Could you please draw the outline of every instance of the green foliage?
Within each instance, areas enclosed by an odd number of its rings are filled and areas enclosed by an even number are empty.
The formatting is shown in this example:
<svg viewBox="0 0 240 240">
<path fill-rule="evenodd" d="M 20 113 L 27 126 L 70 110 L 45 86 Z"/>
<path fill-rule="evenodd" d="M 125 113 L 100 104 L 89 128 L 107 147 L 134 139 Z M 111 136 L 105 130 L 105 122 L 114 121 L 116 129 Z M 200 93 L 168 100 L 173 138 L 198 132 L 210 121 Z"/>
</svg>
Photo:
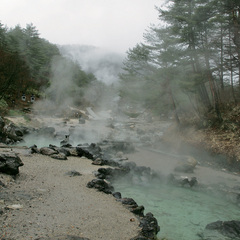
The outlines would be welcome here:
<svg viewBox="0 0 240 240">
<path fill-rule="evenodd" d="M 20 110 L 16 110 L 10 109 L 8 112 L 8 116 L 14 117 L 18 116 L 22 116 L 25 114 Z"/>
<path fill-rule="evenodd" d="M 3 99 L 1 99 L 0 102 L 0 112 L 1 114 L 5 114 L 7 111 L 8 106 L 7 102 Z"/>
<path fill-rule="evenodd" d="M 159 14 L 160 25 L 156 26 L 152 25 L 144 35 L 145 44 L 137 44 L 135 48 L 129 50 L 124 63 L 124 71 L 120 76 L 122 81 L 121 96 L 130 98 L 134 101 L 138 100 L 152 109 L 157 109 L 161 112 L 170 112 L 174 110 L 175 115 L 186 110 L 194 112 L 199 111 L 199 114 L 205 114 L 198 109 L 210 110 L 213 106 L 218 118 L 221 122 L 221 115 L 219 109 L 220 97 L 219 92 L 219 88 L 224 88 L 224 86 L 231 85 L 233 89 L 236 82 L 240 82 L 240 76 L 239 72 L 240 68 L 240 27 L 239 1 L 197 0 L 193 1 L 185 0 L 169 0 L 165 8 L 156 8 Z"/>
<path fill-rule="evenodd" d="M 49 73 L 51 64 L 51 60 L 53 56 L 60 55 L 59 51 L 56 45 L 50 43 L 44 39 L 40 38 L 38 31 L 32 24 L 28 24 L 24 30 L 20 26 L 16 26 L 14 29 L 10 29 L 7 33 L 7 37 L 10 48 L 13 51 L 17 51 L 21 57 L 26 63 L 28 65 L 31 76 L 34 80 L 34 86 L 45 84 L 49 81 Z"/>
<path fill-rule="evenodd" d="M 54 78 L 59 78 L 64 80 L 65 76 L 66 88 L 62 89 L 62 94 L 69 94 L 77 99 L 79 95 L 79 99 L 83 97 L 83 88 L 85 87 L 91 82 L 97 80 L 93 74 L 84 72 L 77 63 L 62 57 L 57 46 L 40 37 L 39 32 L 33 24 L 27 24 L 26 28 L 22 28 L 18 25 L 10 29 L 4 28 L 2 24 L 0 24 L 0 77 L 1 81 L 0 92 L 0 99 L 14 99 L 14 96 L 18 96 L 23 93 L 28 94 L 33 94 L 38 97 L 47 96 L 44 90 L 49 89 L 48 94 L 50 94 L 52 90 L 51 89 L 58 86 Z M 54 65 L 57 60 L 61 67 Z M 55 93 L 50 97 L 56 98 Z M 72 83 L 68 85 L 67 80 Z M 59 104 L 62 99 L 58 99 Z"/>
</svg>

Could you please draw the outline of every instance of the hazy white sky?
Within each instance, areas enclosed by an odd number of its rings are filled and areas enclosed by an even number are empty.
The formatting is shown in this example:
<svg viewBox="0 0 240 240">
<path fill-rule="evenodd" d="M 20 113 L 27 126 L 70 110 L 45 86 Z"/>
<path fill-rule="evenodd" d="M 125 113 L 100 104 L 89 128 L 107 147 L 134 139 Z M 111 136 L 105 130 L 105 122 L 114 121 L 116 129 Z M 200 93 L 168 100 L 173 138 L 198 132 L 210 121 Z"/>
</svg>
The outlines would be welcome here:
<svg viewBox="0 0 240 240">
<path fill-rule="evenodd" d="M 157 23 L 158 16 L 154 6 L 161 6 L 165 0 L 0 0 L 0 22 L 9 27 L 13 27 L 19 24 L 24 28 L 26 24 L 33 23 L 40 33 L 40 37 L 44 38 L 53 43 L 60 44 L 79 44 L 92 45 L 109 49 L 118 52 L 126 52 L 129 47 L 133 47 L 137 43 L 141 41 L 144 32 L 151 23 Z"/>
</svg>

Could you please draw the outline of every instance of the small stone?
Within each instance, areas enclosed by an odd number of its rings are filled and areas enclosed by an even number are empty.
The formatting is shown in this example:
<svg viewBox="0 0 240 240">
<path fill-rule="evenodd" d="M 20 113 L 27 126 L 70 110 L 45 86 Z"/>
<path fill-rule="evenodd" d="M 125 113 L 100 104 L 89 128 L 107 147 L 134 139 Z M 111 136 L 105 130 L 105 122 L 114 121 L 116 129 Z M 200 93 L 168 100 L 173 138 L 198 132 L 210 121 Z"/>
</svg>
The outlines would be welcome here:
<svg viewBox="0 0 240 240">
<path fill-rule="evenodd" d="M 10 209 L 15 210 L 24 208 L 23 207 L 23 206 L 19 204 L 14 204 L 12 205 L 8 205 L 7 208 Z"/>
<path fill-rule="evenodd" d="M 66 175 L 69 175 L 71 177 L 77 176 L 81 176 L 82 174 L 80 172 L 73 170 L 66 173 Z"/>
</svg>

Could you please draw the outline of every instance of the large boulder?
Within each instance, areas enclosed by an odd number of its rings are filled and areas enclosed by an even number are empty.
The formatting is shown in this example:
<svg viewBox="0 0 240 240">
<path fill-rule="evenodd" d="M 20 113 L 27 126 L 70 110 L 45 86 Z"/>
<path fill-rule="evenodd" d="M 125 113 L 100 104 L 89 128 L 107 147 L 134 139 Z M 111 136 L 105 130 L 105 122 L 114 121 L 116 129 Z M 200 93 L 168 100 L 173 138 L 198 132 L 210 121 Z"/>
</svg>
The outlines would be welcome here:
<svg viewBox="0 0 240 240">
<path fill-rule="evenodd" d="M 147 213 L 140 221 L 140 225 L 138 225 L 142 228 L 141 231 L 140 236 L 146 237 L 148 239 L 156 239 L 157 234 L 160 230 L 157 219 L 154 217 L 152 213 Z"/>
<path fill-rule="evenodd" d="M 19 173 L 19 167 L 24 165 L 22 161 L 16 153 L 12 153 L 10 152 L 8 153 L 0 153 L 0 172 L 12 175 L 15 175 Z"/>
<path fill-rule="evenodd" d="M 138 206 L 135 200 L 131 198 L 121 198 L 121 199 L 117 201 L 119 201 L 124 205 L 128 206 L 126 207 L 130 207 L 134 208 L 138 207 Z"/>
<path fill-rule="evenodd" d="M 67 160 L 67 156 L 63 153 L 59 153 L 57 154 L 53 154 L 52 153 L 51 158 L 59 160 Z"/>
<path fill-rule="evenodd" d="M 112 193 L 114 189 L 111 185 L 104 180 L 100 179 L 93 179 L 92 181 L 88 182 L 87 187 L 90 188 L 94 188 L 107 194 L 112 194 Z"/>
<path fill-rule="evenodd" d="M 86 158 L 94 160 L 101 157 L 102 155 L 102 151 L 101 149 L 97 144 L 93 143 L 89 145 L 88 144 L 86 145 L 79 145 L 76 147 L 76 151 L 77 151 L 79 157 L 86 157 Z"/>
<path fill-rule="evenodd" d="M 190 173 L 194 173 L 193 172 L 198 163 L 196 159 L 190 156 L 187 156 L 182 159 L 181 160 L 177 165 L 174 170 L 178 172 Z"/>
<path fill-rule="evenodd" d="M 50 156 L 54 154 L 58 154 L 58 151 L 55 150 L 51 148 L 47 147 L 43 147 L 41 148 L 40 149 L 40 153 L 44 155 Z"/>
<path fill-rule="evenodd" d="M 240 221 L 234 220 L 230 221 L 219 221 L 213 222 L 207 225 L 206 227 L 203 235 L 204 239 L 213 240 L 231 240 L 229 239 L 239 240 L 240 238 Z"/>
<path fill-rule="evenodd" d="M 2 132 L 3 130 L 3 134 L 4 134 L 6 139 L 6 143 L 13 143 L 18 141 L 22 141 L 23 132 L 19 129 L 21 128 L 16 127 L 13 123 L 9 123 L 11 124 L 8 124 L 4 126 Z"/>
</svg>

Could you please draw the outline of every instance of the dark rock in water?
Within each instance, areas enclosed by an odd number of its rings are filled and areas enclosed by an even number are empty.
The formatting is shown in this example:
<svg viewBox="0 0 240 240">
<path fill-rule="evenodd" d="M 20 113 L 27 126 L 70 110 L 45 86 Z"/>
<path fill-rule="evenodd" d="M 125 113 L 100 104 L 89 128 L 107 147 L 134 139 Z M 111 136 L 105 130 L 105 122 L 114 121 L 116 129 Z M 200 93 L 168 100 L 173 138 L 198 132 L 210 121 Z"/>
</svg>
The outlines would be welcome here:
<svg viewBox="0 0 240 240">
<path fill-rule="evenodd" d="M 96 144 L 93 143 L 89 145 L 78 145 L 76 148 L 77 152 L 79 157 L 85 157 L 89 159 L 96 159 L 102 156 L 101 148 Z"/>
<path fill-rule="evenodd" d="M 124 205 L 129 205 L 127 206 L 136 207 L 134 208 L 138 207 L 138 206 L 134 199 L 130 198 L 122 198 L 118 200 Z"/>
<path fill-rule="evenodd" d="M 190 184 L 189 183 L 189 181 L 187 177 L 186 178 L 179 180 L 182 187 L 183 186 Z"/>
<path fill-rule="evenodd" d="M 114 160 L 105 158 L 105 156 L 103 156 L 100 158 L 104 161 L 104 165 L 106 165 L 114 167 L 119 167 L 122 165 Z"/>
<path fill-rule="evenodd" d="M 104 179 L 111 178 L 112 175 L 113 177 L 114 173 L 114 169 L 110 168 L 99 168 L 97 173 L 94 175 L 100 179 Z"/>
<path fill-rule="evenodd" d="M 192 187 L 198 184 L 198 182 L 196 178 L 197 177 L 192 177 L 190 181 L 189 182 L 190 187 Z"/>
<path fill-rule="evenodd" d="M 105 181 L 101 179 L 93 179 L 92 181 L 88 182 L 87 187 L 90 188 L 94 188 L 107 194 L 112 194 L 112 193 L 114 190 L 113 186 L 112 186 L 108 183 Z"/>
<path fill-rule="evenodd" d="M 52 149 L 48 147 L 44 147 L 40 148 L 40 153 L 44 155 L 50 156 L 54 154 L 58 154 L 58 151 Z"/>
<path fill-rule="evenodd" d="M 38 145 L 33 144 L 35 145 L 30 146 L 29 148 L 31 151 L 31 153 L 40 153 L 40 151 L 37 146 Z"/>
<path fill-rule="evenodd" d="M 61 153 L 65 155 L 66 156 L 70 156 L 71 154 L 69 150 L 70 149 L 68 149 L 64 147 L 58 147 L 54 145 L 50 144 L 49 147 L 50 148 L 53 150 L 58 151 L 56 152 Z"/>
<path fill-rule="evenodd" d="M 179 183 L 182 187 L 183 185 L 183 187 L 187 185 L 188 186 L 192 187 L 198 184 L 198 182 L 196 178 L 197 177 L 193 177 L 189 180 L 187 177 L 179 180 L 174 180 L 176 181 L 171 183 L 176 183 L 174 184 Z"/>
<path fill-rule="evenodd" d="M 0 156 L 0 172 L 5 173 L 11 175 L 15 175 L 19 173 L 19 167 L 24 165 L 22 161 L 17 154 L 13 153 L 1 153 Z"/>
<path fill-rule="evenodd" d="M 67 156 L 63 153 L 59 153 L 50 155 L 51 157 L 51 158 L 59 160 L 67 160 Z"/>
<path fill-rule="evenodd" d="M 20 137 L 24 136 L 23 129 L 22 129 L 18 127 L 16 127 L 15 130 L 15 134 Z"/>
<path fill-rule="evenodd" d="M 115 192 L 111 194 L 117 199 L 121 199 L 122 197 L 120 192 Z"/>
<path fill-rule="evenodd" d="M 100 179 L 111 179 L 111 180 L 115 178 L 117 178 L 121 176 L 124 176 L 127 172 L 128 174 L 128 168 L 127 170 L 123 168 L 99 168 L 97 173 L 94 175 Z"/>
<path fill-rule="evenodd" d="M 134 207 L 130 210 L 130 211 L 135 214 L 141 217 L 145 216 L 144 215 L 144 208 L 145 210 L 144 206 L 140 205 L 142 206 Z"/>
<path fill-rule="evenodd" d="M 157 234 L 160 230 L 160 228 L 158 224 L 157 220 L 153 215 L 152 213 L 147 213 L 140 221 L 140 225 L 138 225 L 142 228 L 141 231 L 141 235 L 148 238 L 149 239 L 156 239 L 156 236 Z"/>
<path fill-rule="evenodd" d="M 63 145 L 60 147 L 67 148 L 71 148 L 73 146 L 69 143 Z"/>
<path fill-rule="evenodd" d="M 237 240 L 240 239 L 240 221 L 234 220 L 230 221 L 218 221 L 208 224 L 206 227 L 207 230 L 216 231 L 224 236 L 230 238 L 228 239 L 233 239 Z M 211 240 L 211 238 L 207 238 L 209 239 Z M 214 235 L 213 232 L 212 235 Z M 213 239 L 215 239 L 214 237 Z"/>
<path fill-rule="evenodd" d="M 34 145 L 30 147 L 31 151 L 31 153 L 38 153 L 39 155 L 40 151 L 37 147 L 37 145 Z"/>
<path fill-rule="evenodd" d="M 80 172 L 73 170 L 68 172 L 65 174 L 71 177 L 77 176 L 81 176 L 82 174 Z"/>
</svg>

